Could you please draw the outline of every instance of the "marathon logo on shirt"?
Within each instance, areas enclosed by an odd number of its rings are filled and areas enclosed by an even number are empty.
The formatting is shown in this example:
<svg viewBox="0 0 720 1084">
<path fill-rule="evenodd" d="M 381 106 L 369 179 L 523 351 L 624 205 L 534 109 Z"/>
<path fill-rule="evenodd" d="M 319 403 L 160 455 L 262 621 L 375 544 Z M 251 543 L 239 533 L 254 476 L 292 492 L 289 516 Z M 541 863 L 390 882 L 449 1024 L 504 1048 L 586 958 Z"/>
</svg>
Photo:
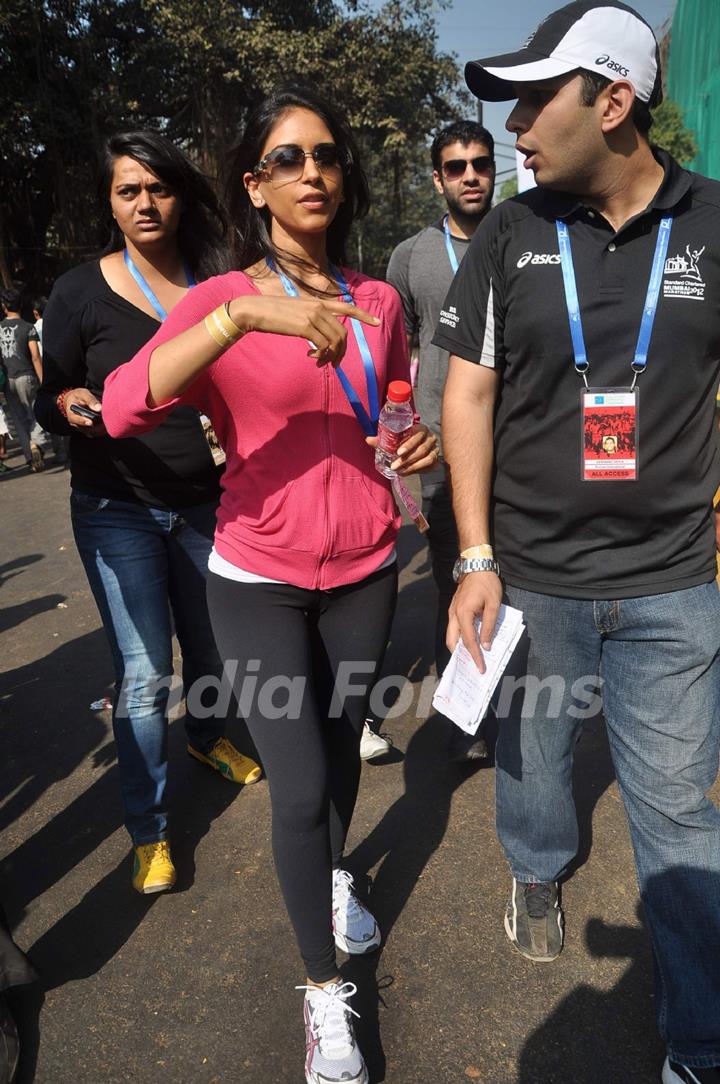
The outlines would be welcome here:
<svg viewBox="0 0 720 1084">
<path fill-rule="evenodd" d="M 446 310 L 441 310 L 440 314 L 439 323 L 447 326 L 454 330 L 457 328 L 459 321 L 459 316 L 455 306 L 451 306 Z"/>
<path fill-rule="evenodd" d="M 526 251 L 519 258 L 516 265 L 519 268 L 523 268 L 529 264 L 534 266 L 557 265 L 561 264 L 561 258 L 559 254 L 555 253 L 534 253 L 530 251 Z"/>
<path fill-rule="evenodd" d="M 696 248 L 691 248 L 689 244 L 685 247 L 685 253 L 670 257 L 665 261 L 663 288 L 663 297 L 679 297 L 704 301 L 706 285 L 698 266 L 698 262 L 706 247 Z"/>
</svg>

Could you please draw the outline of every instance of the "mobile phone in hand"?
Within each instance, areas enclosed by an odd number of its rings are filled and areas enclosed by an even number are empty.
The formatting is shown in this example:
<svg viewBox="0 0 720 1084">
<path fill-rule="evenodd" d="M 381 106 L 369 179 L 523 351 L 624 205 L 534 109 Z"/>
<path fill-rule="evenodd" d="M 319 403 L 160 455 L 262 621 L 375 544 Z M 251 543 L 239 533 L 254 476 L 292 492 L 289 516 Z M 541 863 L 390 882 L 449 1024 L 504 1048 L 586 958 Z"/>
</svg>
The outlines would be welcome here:
<svg viewBox="0 0 720 1084">
<path fill-rule="evenodd" d="M 71 404 L 69 410 L 75 414 L 91 420 L 95 424 L 102 422 L 101 413 L 98 411 L 94 411 L 88 407 L 77 404 Z"/>
</svg>

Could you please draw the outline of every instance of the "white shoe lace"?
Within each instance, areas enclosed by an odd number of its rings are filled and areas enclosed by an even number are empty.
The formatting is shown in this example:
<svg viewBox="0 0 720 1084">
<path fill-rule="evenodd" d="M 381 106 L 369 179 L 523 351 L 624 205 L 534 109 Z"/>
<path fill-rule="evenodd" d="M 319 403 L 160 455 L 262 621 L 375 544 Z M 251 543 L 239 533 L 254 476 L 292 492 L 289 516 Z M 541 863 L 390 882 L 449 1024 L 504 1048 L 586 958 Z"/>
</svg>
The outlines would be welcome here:
<svg viewBox="0 0 720 1084">
<path fill-rule="evenodd" d="M 346 870 L 337 869 L 333 870 L 333 910 L 344 904 L 348 915 L 357 915 L 362 913 L 364 909 L 354 894 L 354 879 Z"/>
<path fill-rule="evenodd" d="M 317 1035 L 320 1052 L 324 1057 L 335 1059 L 343 1057 L 354 1044 L 348 1016 L 350 1014 L 359 1018 L 359 1014 L 346 1003 L 357 991 L 356 985 L 351 982 L 340 984 L 332 984 L 322 987 L 308 985 L 295 987 L 310 994 L 311 1012 L 311 1026 L 314 1034 Z"/>
</svg>

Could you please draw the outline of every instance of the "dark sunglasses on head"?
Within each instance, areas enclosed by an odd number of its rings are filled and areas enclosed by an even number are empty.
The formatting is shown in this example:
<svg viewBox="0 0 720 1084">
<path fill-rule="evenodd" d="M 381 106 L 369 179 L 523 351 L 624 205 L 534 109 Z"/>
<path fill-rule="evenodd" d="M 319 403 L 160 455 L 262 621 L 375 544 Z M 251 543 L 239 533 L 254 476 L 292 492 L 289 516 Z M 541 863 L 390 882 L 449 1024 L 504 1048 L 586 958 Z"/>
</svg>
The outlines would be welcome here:
<svg viewBox="0 0 720 1084">
<path fill-rule="evenodd" d="M 262 173 L 268 173 L 274 182 L 288 182 L 299 179 L 304 171 L 306 158 L 311 157 L 322 174 L 342 169 L 343 160 L 340 148 L 332 143 L 319 143 L 310 151 L 304 151 L 302 147 L 292 144 L 279 146 L 270 151 L 254 168 L 252 172 L 256 176 Z"/>
<path fill-rule="evenodd" d="M 442 163 L 442 172 L 446 179 L 453 180 L 458 179 L 464 175 L 468 164 L 472 166 L 474 172 L 479 173 L 487 172 L 494 167 L 494 159 L 490 156 L 479 156 L 468 160 L 464 159 L 454 159 L 448 160 Z"/>
</svg>

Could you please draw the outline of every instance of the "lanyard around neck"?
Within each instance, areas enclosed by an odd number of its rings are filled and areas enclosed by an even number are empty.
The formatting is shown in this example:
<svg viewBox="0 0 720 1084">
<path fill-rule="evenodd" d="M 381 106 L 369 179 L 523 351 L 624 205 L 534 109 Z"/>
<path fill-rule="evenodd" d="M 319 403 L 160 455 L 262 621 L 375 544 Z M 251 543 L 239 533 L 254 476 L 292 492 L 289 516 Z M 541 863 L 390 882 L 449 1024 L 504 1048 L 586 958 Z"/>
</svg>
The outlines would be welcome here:
<svg viewBox="0 0 720 1084">
<path fill-rule="evenodd" d="M 453 274 L 457 273 L 459 266 L 459 262 L 452 243 L 452 239 L 449 227 L 449 215 L 445 214 L 443 224 L 446 249 Z"/>
<path fill-rule="evenodd" d="M 646 369 L 648 352 L 655 318 L 673 218 L 669 214 L 660 220 L 654 255 L 637 343 L 631 368 L 636 377 Z M 558 218 L 556 224 L 565 294 L 575 361 L 575 370 L 580 373 L 587 384 L 586 373 L 589 367 L 584 338 L 568 226 Z"/>
<path fill-rule="evenodd" d="M 127 248 L 124 249 L 124 261 L 130 273 L 152 307 L 158 316 L 161 322 L 166 319 L 167 313 L 147 281 L 137 267 L 131 257 Z M 196 285 L 196 281 L 186 263 L 184 267 L 188 288 L 192 288 Z"/>
<path fill-rule="evenodd" d="M 355 318 L 351 318 L 351 325 L 362 360 L 365 374 L 368 395 L 369 415 L 341 366 L 337 366 L 335 370 L 348 400 L 360 425 L 368 436 L 376 436 L 379 414 L 378 389 L 375 369 L 372 356 L 362 324 Z M 300 297 L 298 289 L 285 273 L 269 257 L 265 260 L 269 269 L 277 274 L 287 295 L 291 297 Z M 353 299 L 346 281 L 339 270 L 331 265 L 330 270 L 345 302 L 353 304 Z"/>
</svg>

